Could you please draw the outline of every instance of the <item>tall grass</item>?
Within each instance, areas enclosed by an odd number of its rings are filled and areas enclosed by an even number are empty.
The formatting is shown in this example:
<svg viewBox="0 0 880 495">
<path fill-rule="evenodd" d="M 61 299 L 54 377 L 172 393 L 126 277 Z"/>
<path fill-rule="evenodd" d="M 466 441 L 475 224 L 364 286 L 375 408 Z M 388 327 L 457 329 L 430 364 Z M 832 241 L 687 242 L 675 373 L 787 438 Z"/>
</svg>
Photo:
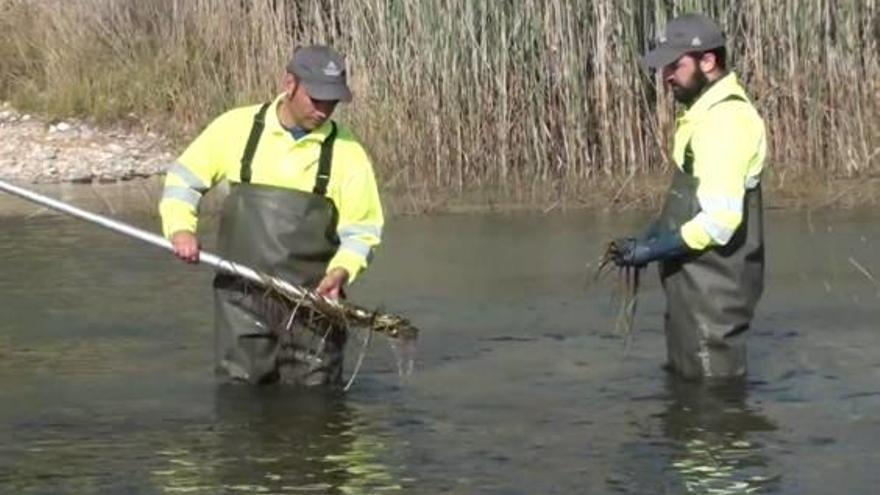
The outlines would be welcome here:
<svg viewBox="0 0 880 495">
<path fill-rule="evenodd" d="M 595 177 L 621 181 L 635 173 L 662 169 L 675 110 L 659 84 L 639 69 L 637 59 L 669 18 L 683 11 L 701 10 L 715 17 L 727 29 L 733 63 L 767 121 L 771 137 L 771 163 L 779 177 L 817 173 L 824 177 L 875 174 L 880 166 L 880 14 L 877 0 L 596 0 L 592 1 L 400 0 L 0 0 L 0 95 L 18 105 L 57 116 L 82 115 L 111 120 L 133 114 L 180 138 L 190 138 L 216 114 L 233 105 L 265 100 L 273 95 L 285 63 L 295 45 L 317 42 L 331 43 L 348 56 L 356 100 L 342 115 L 369 146 L 386 187 L 424 188 L 457 194 L 473 189 L 496 190 L 510 198 L 529 199 L 549 190 L 564 196 Z"/>
</svg>

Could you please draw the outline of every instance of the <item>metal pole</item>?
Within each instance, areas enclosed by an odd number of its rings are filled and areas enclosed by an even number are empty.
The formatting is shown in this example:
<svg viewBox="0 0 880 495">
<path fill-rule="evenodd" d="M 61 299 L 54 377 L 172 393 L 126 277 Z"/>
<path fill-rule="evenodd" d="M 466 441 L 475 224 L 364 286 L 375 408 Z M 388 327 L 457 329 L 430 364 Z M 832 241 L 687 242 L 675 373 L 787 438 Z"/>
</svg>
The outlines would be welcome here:
<svg viewBox="0 0 880 495">
<path fill-rule="evenodd" d="M 170 241 L 161 236 L 104 216 L 84 210 L 60 201 L 0 180 L 0 190 L 101 226 L 118 233 L 132 237 L 161 248 L 173 252 L 173 247 Z M 324 297 L 309 289 L 291 284 L 285 281 L 265 274 L 243 265 L 222 258 L 209 252 L 201 251 L 199 256 L 200 261 L 223 272 L 243 277 L 251 281 L 262 285 L 279 289 L 297 297 L 305 297 L 337 307 L 338 302 Z"/>
</svg>

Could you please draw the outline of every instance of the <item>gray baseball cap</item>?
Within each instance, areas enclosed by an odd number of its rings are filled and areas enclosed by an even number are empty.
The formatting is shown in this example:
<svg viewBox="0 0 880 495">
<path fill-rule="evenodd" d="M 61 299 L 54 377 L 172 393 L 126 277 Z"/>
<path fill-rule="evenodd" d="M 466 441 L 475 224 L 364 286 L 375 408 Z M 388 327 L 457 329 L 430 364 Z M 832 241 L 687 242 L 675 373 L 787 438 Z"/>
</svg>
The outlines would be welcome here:
<svg viewBox="0 0 880 495">
<path fill-rule="evenodd" d="M 686 53 L 706 51 L 725 46 L 725 34 L 717 24 L 710 18 L 702 14 L 688 13 L 672 19 L 666 26 L 664 33 L 659 36 L 657 45 L 643 56 L 642 62 L 649 68 L 656 69 L 661 68 L 677 60 Z"/>
<path fill-rule="evenodd" d="M 294 74 L 305 87 L 309 96 L 317 100 L 335 100 L 349 102 L 353 98 L 347 83 L 347 77 L 344 58 L 330 47 L 321 45 L 312 45 L 298 48 L 294 53 L 286 68 L 287 72 Z"/>
</svg>

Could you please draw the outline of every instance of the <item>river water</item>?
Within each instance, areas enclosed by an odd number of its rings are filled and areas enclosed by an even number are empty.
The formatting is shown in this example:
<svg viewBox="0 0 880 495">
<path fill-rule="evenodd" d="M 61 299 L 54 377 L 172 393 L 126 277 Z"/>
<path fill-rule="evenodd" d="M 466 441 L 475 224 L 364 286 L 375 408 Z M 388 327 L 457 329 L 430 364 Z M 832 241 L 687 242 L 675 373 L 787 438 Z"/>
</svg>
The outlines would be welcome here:
<svg viewBox="0 0 880 495">
<path fill-rule="evenodd" d="M 205 493 L 603 494 L 760 493 L 785 494 L 872 493 L 880 481 L 880 285 L 880 216 L 875 212 L 817 213 L 773 212 L 767 218 L 768 258 L 767 288 L 749 337 L 750 376 L 746 386 L 707 387 L 670 380 L 661 369 L 665 353 L 661 323 L 663 299 L 653 270 L 644 277 L 632 345 L 627 352 L 614 330 L 613 276 L 591 284 L 592 264 L 605 240 L 638 228 L 647 219 L 637 214 L 614 216 L 590 213 L 443 215 L 392 219 L 373 268 L 351 289 L 351 300 L 409 316 L 422 330 L 414 375 L 400 379 L 392 350 L 385 340 L 375 337 L 357 381 L 345 396 L 264 388 L 220 387 L 213 379 L 210 270 L 182 264 L 154 248 L 77 221 L 58 217 L 0 218 L 0 493 Z M 155 231 L 158 219 L 142 217 L 128 220 Z M 349 346 L 350 362 L 359 349 Z"/>
</svg>

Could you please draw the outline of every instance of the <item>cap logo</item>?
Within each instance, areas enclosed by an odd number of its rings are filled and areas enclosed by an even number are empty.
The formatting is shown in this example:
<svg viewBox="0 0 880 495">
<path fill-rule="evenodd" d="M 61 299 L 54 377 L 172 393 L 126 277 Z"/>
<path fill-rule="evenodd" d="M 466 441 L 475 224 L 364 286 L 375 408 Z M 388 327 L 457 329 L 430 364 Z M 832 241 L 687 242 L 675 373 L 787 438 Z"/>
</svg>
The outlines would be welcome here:
<svg viewBox="0 0 880 495">
<path fill-rule="evenodd" d="M 329 77 L 339 77 L 342 73 L 342 69 L 337 66 L 333 61 L 329 61 L 323 70 L 323 74 Z"/>
<path fill-rule="evenodd" d="M 691 42 L 691 46 L 698 46 L 702 45 L 702 42 L 700 38 L 698 37 L 694 37 Z"/>
</svg>

